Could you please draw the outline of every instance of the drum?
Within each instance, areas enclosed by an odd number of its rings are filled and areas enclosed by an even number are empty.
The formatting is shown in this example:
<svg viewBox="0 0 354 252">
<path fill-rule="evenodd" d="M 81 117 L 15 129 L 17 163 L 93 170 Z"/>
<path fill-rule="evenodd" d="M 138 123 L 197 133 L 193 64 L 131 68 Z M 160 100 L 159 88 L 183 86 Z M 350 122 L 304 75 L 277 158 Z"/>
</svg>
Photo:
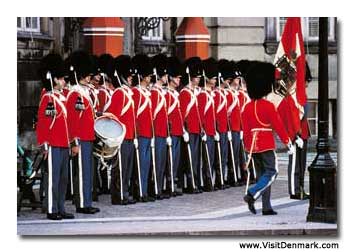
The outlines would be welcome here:
<svg viewBox="0 0 354 252">
<path fill-rule="evenodd" d="M 119 148 L 124 139 L 126 131 L 125 126 L 117 120 L 115 120 L 105 116 L 101 116 L 95 120 L 94 127 L 96 138 L 93 149 L 93 154 L 96 156 L 107 160 L 112 158 L 116 155 Z"/>
</svg>

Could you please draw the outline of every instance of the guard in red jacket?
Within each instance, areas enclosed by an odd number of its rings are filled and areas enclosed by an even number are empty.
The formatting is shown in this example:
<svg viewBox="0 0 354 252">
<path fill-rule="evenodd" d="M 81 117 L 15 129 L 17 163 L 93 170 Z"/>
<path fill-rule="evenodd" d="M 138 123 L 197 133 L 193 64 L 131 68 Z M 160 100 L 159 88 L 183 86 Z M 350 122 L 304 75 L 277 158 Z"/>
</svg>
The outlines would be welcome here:
<svg viewBox="0 0 354 252">
<path fill-rule="evenodd" d="M 215 141 L 220 143 L 220 149 L 217 148 L 216 154 L 217 160 L 214 164 L 214 168 L 216 172 L 216 179 L 217 177 L 215 188 L 220 189 L 224 189 L 229 187 L 226 183 L 225 185 L 227 166 L 228 153 L 227 140 L 228 125 L 227 112 L 227 102 L 226 93 L 224 89 L 221 85 L 219 77 L 218 78 L 217 87 L 213 91 L 213 95 L 215 106 L 214 110 L 216 117 L 216 122 L 217 138 L 215 138 Z M 221 164 L 221 172 L 218 166 L 220 166 L 219 161 Z"/>
<path fill-rule="evenodd" d="M 201 148 L 203 162 L 202 167 L 203 191 L 213 191 L 213 176 L 215 176 L 213 169 L 214 168 L 215 152 L 215 140 L 217 132 L 216 131 L 216 121 L 214 100 L 212 91 L 216 84 L 218 75 L 217 63 L 214 59 L 210 58 L 209 59 L 203 60 L 202 64 L 205 75 L 203 76 L 204 82 L 203 88 L 197 96 L 198 102 L 199 113 L 201 118 L 202 126 L 205 133 L 202 137 L 202 150 Z"/>
<path fill-rule="evenodd" d="M 115 73 L 113 73 L 114 77 L 112 78 L 112 82 L 116 88 L 110 100 L 106 106 L 105 111 L 110 112 L 116 116 L 120 122 L 124 124 L 126 128 L 126 134 L 123 142 L 120 148 L 121 156 L 121 167 L 118 167 L 119 163 L 115 161 L 116 165 L 112 169 L 111 200 L 113 205 L 119 204 L 122 205 L 133 204 L 137 202 L 129 196 L 129 184 L 132 176 L 134 161 L 134 138 L 136 142 L 136 130 L 134 109 L 133 92 L 131 89 L 132 84 L 133 70 L 132 62 L 130 57 L 126 55 L 120 55 L 115 60 Z M 119 172 L 122 171 L 122 190 L 120 190 L 120 177 Z M 120 195 L 122 191 L 123 195 Z"/>
<path fill-rule="evenodd" d="M 52 220 L 71 219 L 75 217 L 71 214 L 66 212 L 64 207 L 68 178 L 69 141 L 68 134 L 67 123 L 66 98 L 62 95 L 61 90 L 65 84 L 64 75 L 64 66 L 62 58 L 56 54 L 50 54 L 41 59 L 40 76 L 46 92 L 42 96 L 39 106 L 38 115 L 38 121 L 36 129 L 37 133 L 37 141 L 39 145 L 43 147 L 44 156 L 48 163 L 48 183 L 46 184 L 45 203 L 47 210 L 47 218 Z"/>
<path fill-rule="evenodd" d="M 138 136 L 139 156 L 141 175 L 142 192 L 143 196 L 143 202 L 154 201 L 155 197 L 148 196 L 148 190 L 149 174 L 151 174 L 154 178 L 154 170 L 150 173 L 150 167 L 152 163 L 152 147 L 154 147 L 154 142 L 152 114 L 151 99 L 151 94 L 148 88 L 150 84 L 153 71 L 149 57 L 145 55 L 138 54 L 133 57 L 132 61 L 134 68 L 134 72 L 136 76 L 136 86 L 132 89 L 133 93 L 133 98 L 136 117 L 136 124 Z"/>
<path fill-rule="evenodd" d="M 300 131 L 295 140 L 296 146 L 296 156 L 295 167 L 289 165 L 289 171 L 291 171 L 289 175 L 289 181 L 293 183 L 289 183 L 289 193 L 293 187 L 295 194 L 290 194 L 290 198 L 293 199 L 303 200 L 309 198 L 309 195 L 305 192 L 304 185 L 304 178 L 305 172 L 307 165 L 307 142 L 310 135 L 310 131 L 308 122 L 307 118 L 308 108 L 307 102 L 304 107 L 304 112 L 303 116 L 300 121 Z M 306 61 L 306 73 L 305 77 L 306 83 L 307 88 L 308 83 L 312 81 L 312 77 L 309 66 Z"/>
<path fill-rule="evenodd" d="M 177 91 L 180 84 L 181 79 L 183 72 L 182 65 L 177 57 L 169 57 L 167 63 L 167 71 L 169 79 L 165 94 L 167 112 L 168 116 L 168 122 L 170 134 L 172 141 L 172 155 L 173 175 L 174 191 L 173 196 L 178 196 L 182 195 L 182 191 L 180 189 L 182 188 L 181 167 L 181 143 L 183 132 L 183 122 L 180 108 L 179 95 Z M 172 193 L 172 188 L 170 188 L 170 189 Z"/>
<path fill-rule="evenodd" d="M 273 129 L 278 134 L 282 142 L 288 147 L 290 152 L 294 149 L 275 107 L 273 103 L 263 98 L 272 91 L 272 86 L 275 81 L 275 66 L 269 63 L 258 62 L 252 65 L 245 76 L 247 88 L 251 101 L 246 104 L 241 116 L 243 126 L 245 150 L 249 155 L 247 162 L 253 157 L 259 176 L 256 184 L 247 190 L 247 195 L 243 198 L 248 204 L 249 209 L 252 213 L 257 214 L 253 203 L 262 195 L 262 211 L 263 215 L 273 215 L 277 214 L 272 208 L 270 201 L 271 185 L 274 181 L 278 173 L 278 169 L 276 160 L 275 147 L 275 142 L 273 134 Z"/>
<path fill-rule="evenodd" d="M 184 128 L 189 134 L 189 142 L 192 154 L 193 175 L 187 170 L 187 188 L 186 192 L 193 193 L 198 193 L 202 192 L 201 188 L 200 179 L 200 145 L 201 123 L 198 108 L 197 95 L 199 91 L 198 86 L 202 75 L 201 64 L 201 59 L 198 57 L 193 57 L 186 60 L 185 64 L 188 71 L 185 75 L 187 84 L 180 92 L 179 99 Z M 192 176 L 194 179 L 194 184 L 196 188 L 193 190 Z"/>
<path fill-rule="evenodd" d="M 162 194 L 163 187 L 165 174 L 168 175 L 167 158 L 167 144 L 172 144 L 170 135 L 168 133 L 167 105 L 165 97 L 165 90 L 163 89 L 163 85 L 166 85 L 168 80 L 167 69 L 167 57 L 162 54 L 158 54 L 152 58 L 152 65 L 154 69 L 154 84 L 151 89 L 152 112 L 155 137 L 155 146 L 156 168 L 157 177 L 158 191 L 157 199 L 160 200 L 165 198 L 169 198 L 169 194 Z"/>
<path fill-rule="evenodd" d="M 76 85 L 73 85 L 72 89 L 68 95 L 67 102 L 69 139 L 71 144 L 71 152 L 73 157 L 72 162 L 73 168 L 76 172 L 75 185 L 75 193 L 74 191 L 76 209 L 77 213 L 92 214 L 99 212 L 99 209 L 92 207 L 92 179 L 93 181 L 92 153 L 93 141 L 95 140 L 94 125 L 95 114 L 94 103 L 90 95 L 90 81 L 93 70 L 92 58 L 85 51 L 75 51 L 70 56 L 70 65 L 76 80 Z"/>
<path fill-rule="evenodd" d="M 240 139 L 241 121 L 240 105 L 238 97 L 238 92 L 237 88 L 240 80 L 240 76 L 238 70 L 235 66 L 235 63 L 230 61 L 224 60 L 220 60 L 218 64 L 221 75 L 222 81 L 227 88 L 224 89 L 226 93 L 227 102 L 228 128 L 228 145 L 229 149 L 228 166 L 227 181 L 229 185 L 234 186 L 241 185 L 240 181 L 241 175 L 241 170 L 239 164 Z"/>
<path fill-rule="evenodd" d="M 233 67 L 234 71 L 236 71 L 239 76 L 238 78 L 234 79 L 234 83 L 238 92 L 238 97 L 240 109 L 241 114 L 245 106 L 250 100 L 250 99 L 247 93 L 247 89 L 245 83 L 244 78 L 251 63 L 251 61 L 246 60 L 242 60 L 238 62 L 237 63 L 233 62 Z M 243 129 L 242 122 L 241 120 L 240 141 L 239 160 L 240 176 L 240 180 L 239 180 L 241 184 L 245 184 L 247 181 L 247 175 L 244 169 L 242 168 L 244 168 L 246 164 L 246 160 L 243 139 Z M 251 169 L 250 168 L 251 174 L 251 179 L 255 179 L 255 169 Z M 253 167 L 253 162 L 249 165 Z"/>
</svg>

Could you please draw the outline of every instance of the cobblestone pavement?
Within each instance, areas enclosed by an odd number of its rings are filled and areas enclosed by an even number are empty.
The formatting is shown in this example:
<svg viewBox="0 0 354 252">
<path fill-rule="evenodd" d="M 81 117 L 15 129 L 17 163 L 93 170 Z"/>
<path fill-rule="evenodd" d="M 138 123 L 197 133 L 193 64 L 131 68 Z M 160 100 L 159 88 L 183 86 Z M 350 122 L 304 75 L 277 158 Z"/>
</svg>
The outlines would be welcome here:
<svg viewBox="0 0 354 252">
<path fill-rule="evenodd" d="M 273 234 L 280 230 L 282 234 L 302 234 L 307 233 L 311 234 L 312 230 L 322 230 L 324 234 L 330 230 L 336 230 L 337 226 L 333 224 L 307 223 L 306 218 L 308 207 L 308 201 L 289 200 L 287 185 L 287 166 L 288 158 L 286 154 L 281 152 L 278 156 L 279 168 L 279 176 L 272 186 L 272 201 L 274 208 L 278 209 L 279 215 L 265 218 L 263 215 L 251 216 L 242 198 L 244 193 L 245 187 L 230 188 L 225 190 L 191 195 L 186 193 L 182 196 L 160 201 L 123 206 L 111 206 L 109 195 L 103 195 L 93 204 L 101 209 L 100 213 L 93 215 L 75 214 L 76 219 L 57 222 L 47 220 L 40 210 L 22 209 L 18 216 L 18 234 L 96 234 L 145 235 L 153 234 L 158 235 L 175 234 L 179 235 L 202 234 L 232 234 L 239 235 L 256 234 L 262 230 L 261 234 Z M 74 213 L 74 206 L 67 200 L 66 211 Z M 308 165 L 314 158 L 316 153 L 308 153 Z M 331 153 L 332 158 L 337 162 L 337 153 Z M 308 176 L 306 176 L 305 187 L 308 188 Z M 260 203 L 255 206 L 260 208 Z"/>
</svg>

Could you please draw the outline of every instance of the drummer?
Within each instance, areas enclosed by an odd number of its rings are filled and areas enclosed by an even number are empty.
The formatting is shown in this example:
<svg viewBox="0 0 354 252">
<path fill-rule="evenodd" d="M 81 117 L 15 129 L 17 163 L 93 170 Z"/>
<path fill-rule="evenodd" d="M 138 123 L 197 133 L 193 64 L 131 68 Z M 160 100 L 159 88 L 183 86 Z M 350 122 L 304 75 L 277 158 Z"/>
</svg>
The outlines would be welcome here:
<svg viewBox="0 0 354 252">
<path fill-rule="evenodd" d="M 94 122 L 95 116 L 99 116 L 103 114 L 94 112 L 94 103 L 90 96 L 89 88 L 93 67 L 92 58 L 85 52 L 80 50 L 73 52 L 70 56 L 70 70 L 74 73 L 76 85 L 74 85 L 68 96 L 67 105 L 69 138 L 71 147 L 71 154 L 73 157 L 73 168 L 76 174 L 74 186 L 74 200 L 76 207 L 76 212 L 86 214 L 94 214 L 100 211 L 99 208 L 92 207 L 92 182 L 93 178 L 92 155 L 92 146 L 95 139 L 94 128 Z M 114 117 L 111 113 L 104 113 L 107 116 Z"/>
</svg>

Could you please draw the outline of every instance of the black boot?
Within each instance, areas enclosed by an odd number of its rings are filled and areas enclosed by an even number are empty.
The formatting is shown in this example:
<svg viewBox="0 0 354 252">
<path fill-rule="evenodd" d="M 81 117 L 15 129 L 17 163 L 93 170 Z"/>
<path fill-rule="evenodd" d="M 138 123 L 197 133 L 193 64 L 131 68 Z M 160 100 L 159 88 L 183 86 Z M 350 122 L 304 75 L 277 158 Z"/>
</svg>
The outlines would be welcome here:
<svg viewBox="0 0 354 252">
<path fill-rule="evenodd" d="M 47 219 L 54 220 L 62 220 L 62 216 L 60 214 L 56 213 L 47 213 Z"/>
<path fill-rule="evenodd" d="M 248 192 L 248 194 L 244 196 L 244 200 L 248 205 L 248 207 L 251 213 L 255 214 L 257 213 L 255 207 L 254 208 L 254 203 L 255 201 L 253 197 Z"/>
</svg>

